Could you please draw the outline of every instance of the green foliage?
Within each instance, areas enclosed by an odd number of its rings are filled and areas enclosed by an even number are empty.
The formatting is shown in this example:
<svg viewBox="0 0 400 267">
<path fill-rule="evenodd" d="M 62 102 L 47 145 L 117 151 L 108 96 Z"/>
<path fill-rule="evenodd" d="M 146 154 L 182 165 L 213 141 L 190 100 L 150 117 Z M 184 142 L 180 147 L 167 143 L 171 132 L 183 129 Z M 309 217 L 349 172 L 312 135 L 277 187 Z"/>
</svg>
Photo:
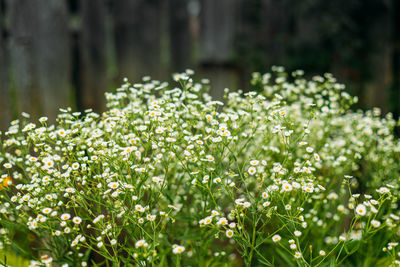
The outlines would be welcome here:
<svg viewBox="0 0 400 267">
<path fill-rule="evenodd" d="M 274 67 L 272 74 L 254 73 L 251 82 L 254 92 L 225 92 L 226 103 L 215 101 L 207 94 L 208 82 L 194 82 L 191 70 L 173 76 L 179 87 L 145 78 L 142 83 L 126 83 L 115 92 L 106 94 L 108 110 L 100 115 L 89 110 L 84 114 L 61 109 L 57 125 L 47 125 L 45 116 L 36 124 L 24 119 L 12 122 L 4 137 L 0 158 L 2 166 L 0 201 L 3 246 L 6 250 L 19 243 L 10 225 L 18 226 L 34 236 L 28 258 L 48 265 L 52 262 L 74 266 L 119 266 L 123 265 L 154 266 L 370 266 L 398 264 L 399 214 L 397 201 L 399 193 L 400 153 L 399 141 L 392 136 L 396 123 L 389 114 L 382 118 L 379 110 L 352 112 L 349 107 L 356 102 L 329 73 L 306 81 L 301 70 L 287 74 L 282 67 Z"/>
</svg>

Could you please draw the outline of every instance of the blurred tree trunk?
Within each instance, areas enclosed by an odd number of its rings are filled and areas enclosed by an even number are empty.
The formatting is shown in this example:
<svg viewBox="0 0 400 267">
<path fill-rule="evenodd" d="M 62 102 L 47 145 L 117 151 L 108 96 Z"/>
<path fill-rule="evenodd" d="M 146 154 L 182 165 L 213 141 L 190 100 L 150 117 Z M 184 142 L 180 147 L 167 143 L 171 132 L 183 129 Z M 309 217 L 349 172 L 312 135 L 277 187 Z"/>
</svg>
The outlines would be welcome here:
<svg viewBox="0 0 400 267">
<path fill-rule="evenodd" d="M 169 28 L 170 44 L 171 70 L 173 72 L 182 72 L 186 68 L 190 67 L 191 63 L 191 43 L 189 27 L 190 23 L 189 22 L 188 1 L 184 0 L 169 0 L 169 5 L 168 9 L 169 17 Z"/>
<path fill-rule="evenodd" d="M 37 17 L 37 35 L 33 38 L 36 48 L 36 62 L 38 70 L 38 83 L 40 90 L 41 97 L 43 100 L 44 110 L 45 114 L 57 114 L 60 107 L 66 107 L 69 103 L 68 99 L 71 88 L 71 50 L 67 7 L 65 1 L 55 0 L 35 0 L 36 6 L 35 13 Z M 29 19 L 24 22 L 29 24 Z"/>
<path fill-rule="evenodd" d="M 37 22 L 35 13 L 36 13 L 34 1 L 28 0 L 9 0 L 7 5 L 9 12 L 10 25 L 9 26 L 9 39 L 10 63 L 11 67 L 10 69 L 11 75 L 10 86 L 13 86 L 16 92 L 18 104 L 16 110 L 19 112 L 25 111 L 34 114 L 38 114 L 39 113 L 37 109 L 40 105 L 39 98 L 35 98 L 33 89 L 38 87 L 37 76 L 37 69 L 34 63 L 35 59 L 34 36 Z M 29 20 L 29 24 L 25 22 Z"/>
<path fill-rule="evenodd" d="M 6 56 L 6 50 L 5 41 L 3 37 L 4 30 L 4 17 L 5 13 L 0 4 L 0 107 L 1 105 L 0 112 L 0 130 L 6 129 L 11 119 L 11 110 L 10 103 L 11 101 L 9 91 L 7 73 L 8 75 L 8 66 Z"/>
<path fill-rule="evenodd" d="M 270 71 L 270 65 L 283 65 L 285 58 L 285 48 L 287 48 L 287 36 L 290 36 L 288 24 L 291 17 L 290 10 L 287 6 L 288 5 L 286 0 L 277 1 L 273 0 L 239 0 L 238 23 L 237 27 L 238 33 L 236 44 L 242 69 L 241 72 L 242 86 L 248 86 L 248 81 L 252 71 L 263 72 Z"/>
<path fill-rule="evenodd" d="M 201 75 L 211 79 L 211 94 L 217 99 L 222 99 L 223 93 L 225 87 L 236 87 L 238 83 L 238 76 L 235 70 L 233 60 L 234 56 L 235 23 L 237 4 L 237 0 L 221 0 L 217 1 L 211 0 L 202 0 L 200 17 L 201 23 L 200 52 Z"/>
<path fill-rule="evenodd" d="M 113 0 L 114 9 L 113 15 L 114 23 L 115 45 L 117 61 L 117 65 L 119 70 L 120 78 L 127 77 L 133 82 L 145 75 L 151 75 L 156 79 L 161 73 L 161 48 L 160 44 L 161 40 L 161 0 Z"/>
<path fill-rule="evenodd" d="M 221 0 L 217 1 L 211 0 L 202 0 L 201 9 L 201 55 L 202 62 L 209 62 L 221 64 L 225 64 L 231 61 L 234 53 L 234 48 L 233 43 L 235 35 L 235 20 L 237 1 L 227 0 Z"/>
<path fill-rule="evenodd" d="M 19 103 L 19 111 L 26 111 L 32 113 L 37 117 L 39 115 L 47 115 L 54 120 L 59 108 L 67 105 L 67 100 L 70 81 L 70 54 L 67 9 L 64 1 L 54 0 L 13 0 L 8 2 L 10 21 L 10 51 L 12 70 L 12 82 L 17 94 L 17 98 Z"/>
<path fill-rule="evenodd" d="M 393 50 L 391 62 L 392 66 L 392 70 L 393 82 L 391 89 L 390 96 L 390 102 L 391 106 L 390 107 L 393 112 L 396 119 L 398 119 L 400 115 L 400 2 L 397 0 L 392 0 L 392 8 L 390 9 L 392 12 L 392 22 L 393 26 L 392 31 L 392 40 Z M 400 136 L 400 132 L 398 128 L 397 136 Z"/>
<path fill-rule="evenodd" d="M 370 43 L 369 54 L 369 65 L 371 69 L 372 76 L 366 85 L 367 101 L 368 107 L 377 107 L 381 108 L 384 114 L 389 112 L 389 92 L 392 85 L 392 78 L 391 63 L 392 56 L 391 33 L 393 25 L 389 15 L 376 18 L 373 26 L 368 31 Z M 391 8 L 387 6 L 387 11 Z"/>
<path fill-rule="evenodd" d="M 82 21 L 80 35 L 80 54 L 81 58 L 80 63 L 80 70 L 81 80 L 80 91 L 78 96 L 81 100 L 82 108 L 92 108 L 99 111 L 104 105 L 104 93 L 107 89 L 107 56 L 106 40 L 107 36 L 106 31 L 106 4 L 104 0 L 83 0 L 81 3 L 81 13 Z"/>
</svg>

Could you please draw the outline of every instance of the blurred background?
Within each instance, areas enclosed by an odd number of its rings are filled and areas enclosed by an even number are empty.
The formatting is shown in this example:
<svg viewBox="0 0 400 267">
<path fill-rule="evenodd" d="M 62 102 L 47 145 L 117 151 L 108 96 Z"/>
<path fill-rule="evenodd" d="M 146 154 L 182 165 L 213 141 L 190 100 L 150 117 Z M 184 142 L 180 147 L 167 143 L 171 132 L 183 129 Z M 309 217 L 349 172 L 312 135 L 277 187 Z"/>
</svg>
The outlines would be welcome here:
<svg viewBox="0 0 400 267">
<path fill-rule="evenodd" d="M 0 129 L 5 129 L 11 119 L 17 118 L 22 111 L 31 112 L 33 119 L 45 115 L 54 121 L 59 107 L 71 106 L 75 111 L 91 108 L 98 112 L 104 111 L 104 92 L 113 90 L 121 84 L 123 77 L 128 77 L 132 82 L 139 81 L 144 74 L 160 80 L 170 80 L 171 73 L 190 68 L 196 71 L 198 77 L 210 78 L 214 97 L 221 98 L 224 87 L 248 90 L 251 71 L 268 72 L 272 65 L 284 65 L 288 71 L 303 69 L 307 76 L 332 72 L 351 94 L 359 96 L 360 102 L 357 107 L 364 108 L 375 106 L 381 107 L 384 112 L 393 112 L 397 118 L 400 111 L 400 0 L 304 0 L 300 1 L 290 0 L 0 0 Z"/>
</svg>

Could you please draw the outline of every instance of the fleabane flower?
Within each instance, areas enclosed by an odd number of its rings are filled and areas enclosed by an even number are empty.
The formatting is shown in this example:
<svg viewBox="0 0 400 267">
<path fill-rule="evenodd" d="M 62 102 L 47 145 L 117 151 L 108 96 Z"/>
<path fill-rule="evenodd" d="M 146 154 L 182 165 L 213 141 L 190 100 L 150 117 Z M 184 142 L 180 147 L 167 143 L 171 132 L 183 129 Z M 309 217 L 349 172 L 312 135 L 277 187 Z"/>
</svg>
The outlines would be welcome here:
<svg viewBox="0 0 400 267">
<path fill-rule="evenodd" d="M 227 232 L 225 233 L 228 238 L 232 238 L 233 234 L 234 234 L 233 230 L 229 229 L 225 231 Z"/>
<path fill-rule="evenodd" d="M 73 162 L 71 166 L 73 170 L 78 170 L 78 169 L 80 166 L 80 164 L 76 162 L 74 162 L 74 164 Z"/>
<path fill-rule="evenodd" d="M 138 205 L 135 205 L 135 210 L 140 212 L 144 212 L 145 210 L 140 204 L 136 204 Z"/>
<path fill-rule="evenodd" d="M 224 218 L 220 218 L 217 222 L 216 225 L 227 225 L 228 224 L 228 220 L 227 219 L 223 217 Z"/>
<path fill-rule="evenodd" d="M 282 189 L 284 192 L 288 192 L 292 191 L 293 188 L 292 185 L 287 182 L 282 184 Z"/>
<path fill-rule="evenodd" d="M 110 182 L 108 185 L 109 188 L 113 189 L 117 189 L 119 185 L 119 183 L 117 182 Z"/>
<path fill-rule="evenodd" d="M 252 168 L 251 166 L 248 170 L 248 172 L 250 175 L 254 175 L 256 172 L 256 168 L 252 166 Z"/>
<path fill-rule="evenodd" d="M 302 234 L 302 232 L 298 231 L 297 229 L 295 232 L 294 230 L 294 234 L 296 237 L 300 237 Z"/>
<path fill-rule="evenodd" d="M 71 215 L 69 213 L 65 213 L 61 215 L 61 220 L 65 221 L 71 218 Z"/>
<path fill-rule="evenodd" d="M 185 247 L 184 246 L 180 246 L 180 245 L 175 244 L 171 247 L 173 248 L 172 252 L 175 254 L 180 254 L 184 252 L 185 251 Z"/>
<path fill-rule="evenodd" d="M 371 225 L 376 228 L 380 227 L 381 223 L 380 221 L 373 219 L 375 220 L 371 220 Z"/>
<path fill-rule="evenodd" d="M 253 166 L 257 166 L 259 163 L 259 161 L 257 160 L 252 160 L 251 162 L 250 160 L 250 165 Z"/>
<path fill-rule="evenodd" d="M 212 218 L 214 218 L 210 216 L 203 219 L 205 220 L 203 221 L 204 225 L 207 225 L 211 223 L 212 222 Z"/>
<path fill-rule="evenodd" d="M 212 210 L 211 215 L 213 217 L 218 216 L 220 213 L 216 210 Z"/>
<path fill-rule="evenodd" d="M 146 247 L 148 246 L 147 242 L 143 239 L 140 240 L 138 240 L 135 244 L 136 249 L 137 248 L 142 247 Z"/>
<path fill-rule="evenodd" d="M 160 134 L 162 134 L 164 132 L 164 128 L 160 127 L 158 127 L 157 129 L 156 127 L 155 133 Z"/>
<path fill-rule="evenodd" d="M 57 132 L 60 137 L 65 137 L 66 135 L 66 131 L 63 129 L 59 129 Z"/>
<path fill-rule="evenodd" d="M 83 220 L 79 217 L 77 216 L 72 219 L 73 223 L 78 224 L 80 224 L 82 221 Z"/>
<path fill-rule="evenodd" d="M 358 204 L 356 208 L 355 207 L 356 214 L 360 215 L 361 216 L 365 216 L 367 212 L 366 206 L 362 204 Z"/>
<path fill-rule="evenodd" d="M 278 242 L 281 240 L 281 236 L 277 234 L 272 237 L 272 241 L 276 243 L 277 242 Z"/>
<path fill-rule="evenodd" d="M 220 183 L 221 182 L 221 178 L 217 177 L 218 178 L 214 178 L 213 181 L 215 183 Z"/>
<path fill-rule="evenodd" d="M 269 201 L 267 201 L 263 203 L 263 207 L 267 207 L 270 206 L 271 202 Z"/>
<path fill-rule="evenodd" d="M 65 192 L 70 193 L 74 193 L 75 191 L 75 189 L 73 188 L 67 188 L 66 187 Z"/>
<path fill-rule="evenodd" d="M 39 123 L 40 121 L 42 123 L 47 121 L 49 119 L 46 117 L 40 117 L 39 119 Z"/>
<path fill-rule="evenodd" d="M 45 214 L 47 214 L 51 213 L 52 209 L 50 208 L 45 208 L 41 211 Z"/>
</svg>

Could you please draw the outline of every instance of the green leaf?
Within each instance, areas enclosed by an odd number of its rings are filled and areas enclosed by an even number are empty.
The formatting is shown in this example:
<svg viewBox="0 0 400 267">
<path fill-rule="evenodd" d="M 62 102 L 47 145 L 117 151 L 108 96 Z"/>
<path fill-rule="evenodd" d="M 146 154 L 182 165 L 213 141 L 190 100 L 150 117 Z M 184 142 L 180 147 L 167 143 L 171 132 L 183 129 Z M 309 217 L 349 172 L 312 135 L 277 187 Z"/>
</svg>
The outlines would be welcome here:
<svg viewBox="0 0 400 267">
<path fill-rule="evenodd" d="M 269 263 L 264 260 L 260 258 L 256 258 L 259 260 L 257 261 L 266 266 L 271 266 Z"/>
<path fill-rule="evenodd" d="M 335 267 L 336 265 L 335 260 L 333 257 L 330 261 L 329 267 Z"/>
<path fill-rule="evenodd" d="M 323 263 L 324 264 L 318 265 L 321 267 L 334 267 L 336 266 L 335 259 L 334 257 L 332 258 L 328 261 Z"/>
<path fill-rule="evenodd" d="M 385 257 L 380 259 L 376 262 L 376 266 L 390 266 L 390 264 L 392 261 L 393 260 L 389 257 Z"/>
<path fill-rule="evenodd" d="M 293 258 L 286 252 L 280 249 L 277 249 L 278 254 L 280 255 L 287 264 L 289 266 L 295 266 L 294 261 L 293 263 Z"/>
<path fill-rule="evenodd" d="M 256 247 L 257 247 L 263 243 L 265 239 L 264 239 L 262 234 L 258 234 L 258 237 L 256 239 Z"/>
<path fill-rule="evenodd" d="M 354 253 L 359 249 L 360 245 L 360 240 L 348 240 L 350 241 L 346 242 L 344 247 L 347 254 L 350 255 Z"/>
<path fill-rule="evenodd" d="M 166 254 L 163 254 L 160 261 L 159 266 L 165 266 L 166 262 Z"/>
</svg>

